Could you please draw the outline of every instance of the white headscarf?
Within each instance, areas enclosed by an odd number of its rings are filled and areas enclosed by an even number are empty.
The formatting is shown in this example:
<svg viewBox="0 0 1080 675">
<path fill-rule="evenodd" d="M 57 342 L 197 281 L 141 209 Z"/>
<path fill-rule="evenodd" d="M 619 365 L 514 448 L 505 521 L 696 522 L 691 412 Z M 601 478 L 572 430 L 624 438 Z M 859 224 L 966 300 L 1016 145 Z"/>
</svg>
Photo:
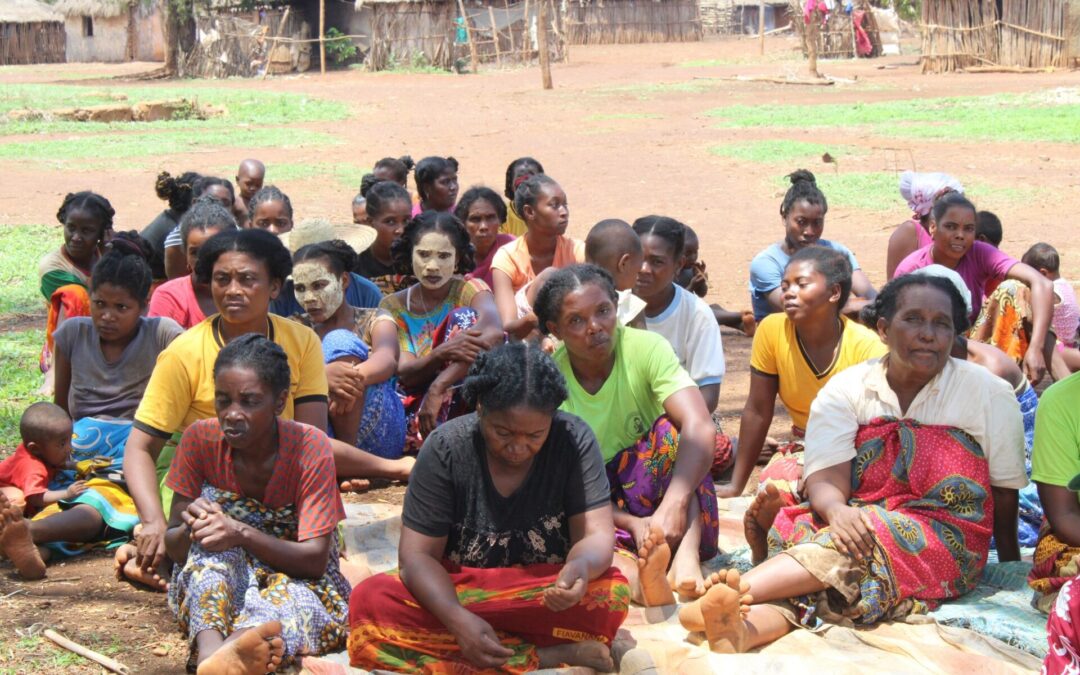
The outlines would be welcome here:
<svg viewBox="0 0 1080 675">
<path fill-rule="evenodd" d="M 958 273 L 949 268 L 939 264 L 933 264 L 926 267 L 911 272 L 911 274 L 919 274 L 929 276 L 934 276 L 948 280 L 954 285 L 964 300 L 966 309 L 966 313 L 970 316 L 972 309 L 972 301 L 971 292 L 962 278 Z"/>
<path fill-rule="evenodd" d="M 964 188 L 957 179 L 947 173 L 918 173 L 911 171 L 906 171 L 901 174 L 899 181 L 899 191 L 917 217 L 921 218 L 929 214 L 938 195 L 947 188 L 960 194 L 964 194 Z"/>
</svg>

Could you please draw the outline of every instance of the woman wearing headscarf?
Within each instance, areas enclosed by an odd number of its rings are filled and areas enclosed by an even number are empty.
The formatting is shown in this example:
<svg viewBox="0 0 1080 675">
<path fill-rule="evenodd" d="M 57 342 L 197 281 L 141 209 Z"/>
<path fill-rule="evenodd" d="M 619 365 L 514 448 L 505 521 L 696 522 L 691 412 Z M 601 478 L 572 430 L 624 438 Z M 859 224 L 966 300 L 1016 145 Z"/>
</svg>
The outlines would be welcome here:
<svg viewBox="0 0 1080 675">
<path fill-rule="evenodd" d="M 949 174 L 941 173 L 917 173 L 913 171 L 905 171 L 900 175 L 899 188 L 900 194 L 906 201 L 913 214 L 911 218 L 897 226 L 889 240 L 887 252 L 887 277 L 891 279 L 899 263 L 911 253 L 932 243 L 930 232 L 931 211 L 935 201 L 946 193 L 951 191 L 963 194 L 965 190 L 958 180 Z"/>
</svg>

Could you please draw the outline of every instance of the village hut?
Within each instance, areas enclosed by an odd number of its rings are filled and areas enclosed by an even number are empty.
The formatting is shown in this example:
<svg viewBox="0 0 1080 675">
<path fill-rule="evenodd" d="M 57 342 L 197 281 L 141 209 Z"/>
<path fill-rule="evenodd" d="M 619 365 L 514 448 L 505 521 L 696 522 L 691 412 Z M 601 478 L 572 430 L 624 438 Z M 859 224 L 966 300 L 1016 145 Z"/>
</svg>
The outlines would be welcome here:
<svg viewBox="0 0 1080 675">
<path fill-rule="evenodd" d="M 981 66 L 1031 68 L 1063 67 L 1069 64 L 1073 30 L 1068 0 L 939 0 L 935 2 L 924 2 L 922 6 L 922 72 L 927 73 L 946 72 Z"/>
<path fill-rule="evenodd" d="M 160 61 L 164 59 L 164 46 L 159 3 L 153 0 L 58 0 L 54 8 L 65 16 L 66 40 L 66 57 L 68 62 L 97 62 Z"/>
<path fill-rule="evenodd" d="M 747 35 L 756 34 L 760 32 L 759 17 L 762 2 L 748 0 L 699 0 L 700 13 L 703 32 L 707 35 Z M 792 19 L 792 12 L 787 0 L 767 0 L 764 4 L 765 30 L 768 32 L 781 30 L 791 25 Z"/>
<path fill-rule="evenodd" d="M 842 3 L 836 3 L 834 10 L 827 13 L 823 24 L 816 33 L 816 54 L 818 59 L 840 59 L 860 57 L 876 57 L 882 54 L 882 44 L 876 18 L 878 10 L 872 6 L 868 0 L 853 0 L 851 13 L 840 7 Z M 789 10 L 793 16 L 792 23 L 801 42 L 804 54 L 808 54 L 808 40 L 812 32 L 808 28 L 803 8 L 806 5 L 798 0 L 790 0 Z"/>
<path fill-rule="evenodd" d="M 621 44 L 663 42 L 685 42 L 700 41 L 703 37 L 701 13 L 698 0 L 568 0 L 564 6 L 564 20 L 567 43 L 572 45 L 585 44 Z"/>
<path fill-rule="evenodd" d="M 0 5 L 0 65 L 15 65 L 65 62 L 65 39 L 63 17 L 49 6 L 35 0 L 4 0 Z"/>
</svg>

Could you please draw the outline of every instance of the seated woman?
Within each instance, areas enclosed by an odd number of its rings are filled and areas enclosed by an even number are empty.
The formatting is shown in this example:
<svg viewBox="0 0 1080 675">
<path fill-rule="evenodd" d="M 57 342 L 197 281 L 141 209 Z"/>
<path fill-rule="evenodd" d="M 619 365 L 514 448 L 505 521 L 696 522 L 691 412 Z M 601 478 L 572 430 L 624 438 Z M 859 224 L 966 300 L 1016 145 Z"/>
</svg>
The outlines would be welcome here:
<svg viewBox="0 0 1080 675">
<path fill-rule="evenodd" d="M 465 275 L 467 279 L 480 279 L 491 288 L 493 282 L 491 264 L 497 251 L 515 239 L 513 235 L 500 233 L 501 224 L 506 218 L 506 207 L 496 192 L 486 187 L 472 187 L 464 193 L 455 209 L 455 214 L 466 227 L 474 248 L 475 267 Z"/>
<path fill-rule="evenodd" d="M 615 670 L 610 645 L 629 608 L 629 591 L 624 577 L 612 565 L 614 538 L 608 486 L 595 436 L 583 421 L 556 408 L 567 396 L 565 382 L 551 359 L 534 345 L 520 342 L 500 346 L 477 357 L 463 386 L 463 394 L 477 409 L 436 429 L 425 442 L 406 493 L 399 550 L 399 572 L 373 576 L 356 586 L 350 601 L 348 650 L 351 666 L 374 670 L 388 667 L 417 672 L 437 663 L 446 672 L 474 672 L 475 668 L 517 673 L 562 665 L 590 667 L 603 672 Z"/>
<path fill-rule="evenodd" d="M 216 417 L 195 421 L 183 434 L 166 484 L 175 492 L 165 542 L 174 566 L 167 602 L 186 633 L 190 648 L 190 661 L 201 675 L 261 675 L 300 655 L 321 655 L 344 646 L 350 585 L 339 570 L 336 527 L 346 517 L 335 479 L 335 461 L 327 436 L 319 429 L 280 417 L 290 397 L 290 359 L 279 345 L 262 335 L 249 333 L 233 340 L 220 351 L 213 366 Z"/>
<path fill-rule="evenodd" d="M 198 173 L 189 171 L 175 177 L 167 172 L 160 172 L 155 182 L 155 192 L 157 197 L 169 205 L 144 228 L 139 233 L 150 245 L 155 254 L 150 262 L 155 281 L 160 282 L 168 278 L 165 267 L 166 256 L 165 249 L 165 240 L 178 224 L 180 219 L 191 206 L 194 200 L 194 184 L 202 177 Z"/>
<path fill-rule="evenodd" d="M 201 176 L 192 187 L 192 206 L 197 202 L 205 198 L 216 201 L 233 215 L 234 223 L 237 216 L 233 213 L 237 198 L 231 182 L 226 179 L 210 176 Z M 184 219 L 181 215 L 179 224 L 173 228 L 164 241 L 164 267 L 167 278 L 171 280 L 189 274 L 190 270 L 187 261 L 187 256 L 183 253 L 181 225 Z"/>
<path fill-rule="evenodd" d="M 847 368 L 887 353 L 887 348 L 876 333 L 845 317 L 842 312 L 850 293 L 852 271 L 846 256 L 838 251 L 814 245 L 796 252 L 787 263 L 782 284 L 784 314 L 769 314 L 759 325 L 754 337 L 750 360 L 750 388 L 741 419 L 738 437 L 740 441 L 731 482 L 717 489 L 718 497 L 729 498 L 741 495 L 760 456 L 772 423 L 777 397 L 792 418 L 792 441 L 781 445 L 759 478 L 762 496 L 752 504 L 744 519 L 748 540 L 752 545 L 752 561 L 757 564 L 765 559 L 767 550 L 759 534 L 768 531 L 777 508 L 802 502 L 803 439 L 813 400 L 829 381 Z"/>
<path fill-rule="evenodd" d="M 322 341 L 330 392 L 329 421 L 333 436 L 380 457 L 396 460 L 402 456 L 405 439 L 405 417 L 403 405 L 396 392 L 395 378 L 398 355 L 397 331 L 391 321 L 374 321 L 378 315 L 388 316 L 385 310 L 353 308 L 345 300 L 345 292 L 351 281 L 349 271 L 355 263 L 356 254 L 346 241 L 339 238 L 302 246 L 294 255 L 293 279 L 297 298 L 306 311 L 292 318 L 313 329 Z M 333 234 L 351 238 L 353 228 L 341 227 Z"/>
<path fill-rule="evenodd" d="M 515 193 L 518 186 L 530 177 L 545 173 L 543 166 L 534 158 L 526 156 L 515 159 L 508 165 L 505 178 L 504 193 L 506 197 L 506 217 L 502 225 L 502 231 L 514 237 L 521 237 L 526 233 L 527 229 L 525 222 L 516 209 L 515 202 Z"/>
<path fill-rule="evenodd" d="M 419 200 L 410 214 L 414 217 L 424 211 L 451 212 L 456 204 L 459 189 L 458 174 L 459 164 L 454 157 L 429 156 L 422 159 L 416 164 L 414 171 L 414 180 Z"/>
<path fill-rule="evenodd" d="M 373 283 L 380 292 L 380 298 L 403 289 L 416 282 L 410 275 L 400 273 L 393 261 L 392 246 L 401 236 L 411 217 L 412 206 L 411 197 L 405 188 L 393 181 L 380 181 L 371 185 L 365 184 L 361 187 L 365 200 L 365 208 L 368 220 L 375 236 L 370 245 L 357 250 L 358 256 L 354 271 Z"/>
<path fill-rule="evenodd" d="M 99 257 L 99 250 L 111 233 L 115 211 L 105 197 L 89 191 L 67 194 L 56 216 L 63 227 L 64 243 L 60 248 L 44 256 L 39 263 L 40 292 L 48 305 L 46 340 L 40 359 L 41 371 L 47 373 L 52 368 L 53 333 L 66 318 L 89 315 L 89 301 L 87 291 L 93 267 Z M 52 376 L 47 374 L 43 393 L 52 394 Z"/>
<path fill-rule="evenodd" d="M 566 194 L 556 181 L 545 175 L 539 174 L 530 177 L 518 185 L 515 195 L 515 208 L 524 219 L 527 229 L 525 234 L 498 250 L 492 262 L 493 291 L 501 319 L 508 332 L 519 339 L 526 338 L 537 326 L 536 317 L 532 309 L 537 292 L 549 275 L 556 270 L 585 260 L 584 243 L 565 235 L 568 226 L 569 212 Z"/>
<path fill-rule="evenodd" d="M 616 318 L 617 295 L 610 274 L 595 265 L 575 265 L 555 272 L 537 295 L 536 310 L 543 329 L 563 342 L 553 356 L 567 382 L 568 396 L 560 408 L 585 420 L 597 436 L 611 486 L 618 546 L 639 556 L 615 556 L 616 564 L 630 581 L 634 601 L 650 606 L 673 603 L 673 589 L 687 596 L 704 592 L 699 562 L 716 556 L 718 543 L 717 502 L 710 470 L 716 441 L 715 428 L 697 385 L 681 366 L 669 343 L 660 335 L 619 325 Z"/>
<path fill-rule="evenodd" d="M 963 301 L 952 284 L 942 279 L 911 274 L 889 282 L 875 301 L 878 331 L 890 349 L 886 356 L 853 366 L 833 378 L 814 399 L 806 434 L 805 479 L 808 502 L 780 510 L 767 537 L 770 558 L 741 577 L 735 570 L 712 575 L 706 596 L 680 610 L 680 620 L 687 630 L 704 631 L 714 651 L 742 652 L 776 640 L 797 626 L 817 627 L 822 622 L 866 625 L 924 612 L 944 600 L 961 596 L 976 586 L 987 561 L 991 535 L 995 536 L 1001 561 L 1020 559 L 1016 538 L 1017 490 L 1027 483 L 1023 462 L 1021 415 L 1010 386 L 983 368 L 948 356 L 956 338 L 967 322 Z"/>
<path fill-rule="evenodd" d="M 160 352 L 183 331 L 172 319 L 147 319 L 142 316 L 153 277 L 148 262 L 153 250 L 133 232 L 117 234 L 94 269 L 91 282 L 90 317 L 74 317 L 62 324 L 55 333 L 55 404 L 75 422 L 68 424 L 71 453 L 70 466 L 55 473 L 49 489 L 61 490 L 84 478 L 86 490 L 48 506 L 36 514 L 25 530 L 45 560 L 81 554 L 95 547 L 116 548 L 129 539 L 138 521 L 133 501 L 116 475 L 121 468 L 132 417 Z M 149 577 L 144 581 L 161 586 L 163 581 Z"/>
<path fill-rule="evenodd" d="M 169 317 L 185 329 L 191 328 L 217 312 L 209 284 L 199 282 L 194 272 L 200 249 L 210 238 L 221 231 L 238 229 L 232 214 L 215 199 L 201 198 L 195 202 L 180 220 L 181 246 L 186 262 L 187 275 L 167 281 L 155 290 L 149 304 L 149 317 Z"/>
<path fill-rule="evenodd" d="M 383 299 L 380 308 L 386 311 L 396 328 L 400 351 L 398 374 L 408 421 L 406 449 L 413 452 L 419 449 L 422 439 L 441 423 L 466 411 L 463 402 L 454 392 L 476 356 L 503 341 L 504 337 L 490 291 L 481 280 L 467 281 L 460 275 L 473 265 L 472 250 L 466 229 L 452 213 L 424 212 L 410 222 L 392 250 L 399 270 L 411 269 L 419 282 Z"/>
<path fill-rule="evenodd" d="M 957 179 L 946 173 L 917 173 L 913 171 L 906 171 L 901 174 L 899 181 L 899 191 L 913 213 L 910 219 L 898 225 L 890 237 L 888 241 L 886 274 L 889 279 L 893 278 L 896 269 L 906 257 L 917 250 L 934 243 L 930 231 L 931 213 L 934 203 L 947 192 L 964 193 L 964 189 Z"/>
<path fill-rule="evenodd" d="M 783 293 L 780 287 L 787 262 L 794 253 L 810 245 L 820 245 L 840 252 L 847 257 L 852 269 L 852 288 L 848 303 L 843 309 L 846 314 L 857 316 L 861 308 L 876 296 L 876 291 L 860 267 L 854 255 L 843 245 L 822 238 L 828 206 L 825 196 L 817 186 L 815 176 L 807 170 L 798 170 L 788 176 L 792 184 L 785 196 L 779 209 L 785 234 L 784 239 L 770 246 L 755 256 L 750 265 L 750 292 L 755 321 L 760 322 L 767 314 L 783 312 Z"/>
<path fill-rule="evenodd" d="M 936 263 L 954 270 L 963 278 L 971 294 L 973 309 L 969 316 L 973 323 L 968 338 L 992 344 L 1016 360 L 1033 386 L 1045 376 L 1054 345 L 1050 327 L 1053 314 L 1053 286 L 1038 271 L 1014 259 L 988 244 L 975 240 L 976 207 L 959 193 L 948 193 L 933 206 L 931 231 L 933 243 L 909 255 L 895 270 L 894 278 Z M 1002 282 L 990 297 L 984 300 L 984 289 L 987 281 L 994 278 L 1005 278 L 1016 283 Z"/>
<path fill-rule="evenodd" d="M 147 571 L 155 569 L 164 559 L 165 515 L 173 495 L 164 480 L 169 471 L 179 434 L 193 423 L 214 416 L 213 364 L 221 349 L 235 339 L 250 332 L 264 335 L 283 348 L 290 361 L 291 380 L 282 416 L 324 430 L 327 424 L 327 383 L 320 339 L 309 327 L 269 314 L 269 304 L 293 269 L 290 254 L 278 238 L 260 228 L 220 232 L 203 245 L 196 268 L 197 279 L 210 285 L 218 312 L 184 333 L 160 355 L 135 415 L 124 458 L 125 476 L 143 526 L 136 538 L 138 566 Z M 375 477 L 405 479 L 412 462 L 394 462 L 363 452 L 346 443 L 331 440 L 336 469 L 342 480 Z"/>
</svg>

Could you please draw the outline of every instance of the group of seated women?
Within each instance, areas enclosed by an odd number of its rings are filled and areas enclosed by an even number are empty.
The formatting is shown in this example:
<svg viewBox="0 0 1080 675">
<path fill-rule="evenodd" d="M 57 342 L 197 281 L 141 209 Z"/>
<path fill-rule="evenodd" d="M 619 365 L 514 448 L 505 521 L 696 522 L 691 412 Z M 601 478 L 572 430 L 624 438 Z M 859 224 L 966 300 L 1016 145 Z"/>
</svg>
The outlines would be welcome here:
<svg viewBox="0 0 1080 675">
<path fill-rule="evenodd" d="M 822 239 L 828 203 L 809 172 L 796 172 L 780 209 L 785 238 L 758 254 L 750 268 L 754 325 L 750 385 L 728 482 L 715 485 L 716 458 L 726 439 L 713 420 L 725 367 L 718 321 L 743 325 L 743 315 L 708 306 L 696 293 L 706 279 L 686 257 L 693 232 L 662 215 L 598 223 L 585 243 L 569 237 L 567 193 L 529 157 L 507 168 L 506 202 L 491 188 L 473 187 L 458 200 L 457 160 L 433 157 L 416 164 L 417 206 L 408 192 L 404 160 L 384 160 L 353 203 L 355 225 L 294 219 L 287 195 L 261 183 L 265 167 L 245 161 L 243 200 L 212 180 L 153 230 L 175 230 L 182 258 L 155 272 L 156 246 L 131 233 L 112 234 L 113 207 L 93 192 L 69 195 L 59 213 L 66 243 L 42 262 L 42 290 L 51 304 L 44 356 L 56 402 L 74 418 L 76 470 L 57 472 L 55 484 L 90 476 L 86 490 L 43 510 L 27 522 L 0 496 L 0 548 L 10 555 L 73 555 L 94 545 L 115 546 L 118 575 L 164 591 L 191 644 L 191 663 L 203 673 L 266 673 L 297 656 L 347 648 L 352 665 L 370 669 L 495 668 L 516 672 L 561 665 L 615 669 L 614 641 L 631 603 L 657 607 L 681 601 L 680 622 L 718 651 L 744 651 L 821 622 L 868 624 L 920 612 L 974 588 L 994 542 L 999 560 L 1016 560 L 1048 505 L 1031 584 L 1048 598 L 1068 584 L 1080 546 L 1074 481 L 1077 440 L 1063 421 L 1073 377 L 1052 387 L 1036 419 L 1034 385 L 1046 373 L 1055 296 L 1043 274 L 975 239 L 976 208 L 952 184 L 935 190 L 925 215 L 928 243 L 898 261 L 894 278 L 878 292 L 845 246 Z M 397 571 L 348 580 L 342 572 L 336 526 L 345 517 L 340 492 L 364 489 L 372 479 L 408 480 Z M 754 570 L 702 574 L 702 564 L 719 553 L 718 499 L 742 496 L 766 447 L 773 450 L 744 519 Z M 768 436 L 778 397 L 792 418 L 792 440 L 776 444 Z M 236 224 L 242 200 L 249 227 Z"/>
</svg>

